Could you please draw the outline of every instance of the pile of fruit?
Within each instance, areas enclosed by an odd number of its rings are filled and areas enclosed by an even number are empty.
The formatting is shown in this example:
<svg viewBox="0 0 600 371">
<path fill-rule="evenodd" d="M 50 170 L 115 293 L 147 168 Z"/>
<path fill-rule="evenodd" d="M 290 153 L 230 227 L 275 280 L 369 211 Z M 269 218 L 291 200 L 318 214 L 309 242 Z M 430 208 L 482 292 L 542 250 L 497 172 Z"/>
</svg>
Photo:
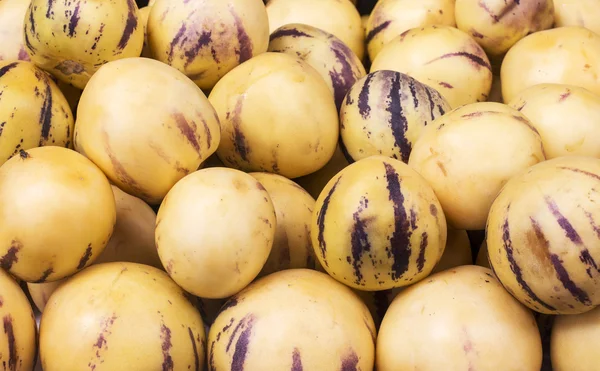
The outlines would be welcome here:
<svg viewBox="0 0 600 371">
<path fill-rule="evenodd" d="M 383 0 L 375 1 L 325 0 L 156 0 L 141 8 L 132 0 L 0 0 L 0 363 L 3 371 L 178 371 L 182 370 L 239 371 L 404 371 L 479 371 L 600 370 L 600 277 L 600 0 Z"/>
</svg>

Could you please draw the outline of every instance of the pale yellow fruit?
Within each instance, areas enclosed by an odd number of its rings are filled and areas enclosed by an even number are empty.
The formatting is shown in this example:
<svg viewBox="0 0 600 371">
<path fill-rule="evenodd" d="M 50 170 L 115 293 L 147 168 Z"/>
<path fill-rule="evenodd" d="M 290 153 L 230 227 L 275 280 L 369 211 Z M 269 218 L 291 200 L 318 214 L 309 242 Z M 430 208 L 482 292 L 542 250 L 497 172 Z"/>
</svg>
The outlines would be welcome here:
<svg viewBox="0 0 600 371">
<path fill-rule="evenodd" d="M 131 371 L 164 370 L 180 371 L 201 370 L 205 357 L 205 332 L 201 316 L 183 291 L 164 272 L 149 266 L 132 263 L 105 263 L 92 266 L 71 278 L 58 288 L 49 301 L 42 316 L 40 330 L 40 348 L 43 371 L 83 370 L 108 371 L 126 370 Z"/>
<path fill-rule="evenodd" d="M 450 225 L 457 229 L 476 230 L 484 230 L 490 206 L 505 183 L 514 176 L 529 167 L 545 159 L 540 136 L 528 120 L 520 112 L 504 104 L 489 102 L 482 102 L 463 106 L 448 113 L 427 126 L 413 147 L 409 163 L 414 169 L 424 177 L 435 191 Z"/>
<path fill-rule="evenodd" d="M 347 45 L 343 43 L 340 39 L 329 33 L 312 26 L 301 24 L 288 24 L 277 29 L 271 34 L 268 52 L 280 52 L 299 57 L 313 67 L 325 80 L 334 96 L 337 108 L 339 109 L 346 94 L 358 79 L 362 78 L 366 73 L 365 69 L 360 60 Z"/>
<path fill-rule="evenodd" d="M 130 58 L 112 62 L 103 66 L 90 81 L 79 102 L 75 132 L 75 148 L 89 158 L 106 173 L 109 179 L 123 190 L 152 204 L 159 203 L 176 182 L 199 167 L 201 163 L 215 151 L 220 140 L 219 121 L 213 108 L 202 91 L 181 72 L 160 62 L 144 58 Z M 146 87 L 140 91 L 140 81 Z"/>
<path fill-rule="evenodd" d="M 414 28 L 393 39 L 382 49 L 374 60 L 370 71 L 389 70 L 405 73 L 419 81 L 437 90 L 445 98 L 452 108 L 456 108 L 462 105 L 487 100 L 490 92 L 492 81 L 492 72 L 489 60 L 482 48 L 467 34 L 453 27 L 428 26 L 421 28 Z"/>
<path fill-rule="evenodd" d="M 333 96 L 326 83 L 316 70 L 307 63 L 298 58 L 286 54 L 269 52 L 260 55 L 238 66 L 220 80 L 211 92 L 209 99 L 218 114 L 221 125 L 221 140 L 217 153 L 220 159 L 229 167 L 234 167 L 244 171 L 268 171 L 291 178 L 303 176 L 319 170 L 331 159 L 336 147 L 339 133 L 337 112 Z"/>
<path fill-rule="evenodd" d="M 317 171 L 308 175 L 294 179 L 294 181 L 300 185 L 315 199 L 319 197 L 319 195 L 328 182 L 340 171 L 344 168 L 349 165 L 348 159 L 347 159 L 339 145 L 338 145 L 331 159 L 327 163 L 326 165 Z"/>
<path fill-rule="evenodd" d="M 554 0 L 554 9 L 555 27 L 574 26 L 579 26 L 584 27 L 600 35 L 600 23 L 598 22 L 600 18 L 600 2 L 593 0 Z"/>
<path fill-rule="evenodd" d="M 377 341 L 376 365 L 379 371 L 413 370 L 430 371 L 446 370 L 453 371 L 471 370 L 494 371 L 498 370 L 515 371 L 539 371 L 542 363 L 542 349 L 540 335 L 533 315 L 507 292 L 494 278 L 490 269 L 474 266 L 462 266 L 436 274 L 402 291 L 391 304 L 382 322 Z"/>
<path fill-rule="evenodd" d="M 144 38 L 144 27 L 140 20 L 140 13 L 134 0 L 85 0 L 63 1 L 33 0 L 25 16 L 24 34 L 27 51 L 36 65 L 50 72 L 59 79 L 81 89 L 85 87 L 92 75 L 103 65 L 111 61 L 132 57 L 137 57 L 141 54 Z"/>
<path fill-rule="evenodd" d="M 31 0 L 0 0 L 0 61 L 8 61 L 12 62 L 18 60 L 30 61 L 30 57 L 25 47 L 24 42 L 23 29 L 25 16 Z"/>
<path fill-rule="evenodd" d="M 34 304 L 39 312 L 43 312 L 51 296 L 62 283 L 69 279 L 67 278 L 52 282 L 38 283 L 27 283 L 28 291 L 31 297 Z"/>
<path fill-rule="evenodd" d="M 265 187 L 272 201 L 276 214 L 276 228 L 274 242 L 268 259 L 261 271 L 259 276 L 267 275 L 281 270 L 299 268 L 307 268 L 314 269 L 316 265 L 316 258 L 310 237 L 311 218 L 315 203 L 314 199 L 301 186 L 286 178 L 275 174 L 263 173 L 249 173 Z"/>
<path fill-rule="evenodd" d="M 7 161 L 0 169 L 0 254 L 0 266 L 22 280 L 37 283 L 55 281 L 73 274 L 91 264 L 104 250 L 112 234 L 116 218 L 116 208 L 112 190 L 106 177 L 92 162 L 76 152 L 65 148 L 47 146 L 24 151 Z"/>
<path fill-rule="evenodd" d="M 437 91 L 407 75 L 393 71 L 383 70 L 371 73 L 357 82 L 350 90 L 346 96 L 342 105 L 340 115 L 340 123 L 341 141 L 348 157 L 356 161 L 374 155 L 382 155 L 407 162 L 413 145 L 425 127 L 437 118 L 450 111 L 450 106 Z"/>
<path fill-rule="evenodd" d="M 553 370 L 558 371 L 591 371 L 595 370 L 600 362 L 600 355 L 596 351 L 594 346 L 600 339 L 600 308 L 597 307 L 589 312 L 577 315 L 561 316 L 557 316 L 552 327 L 551 340 L 551 357 Z"/>
<path fill-rule="evenodd" d="M 447 238 L 444 252 L 440 260 L 436 265 L 431 273 L 432 274 L 440 272 L 449 269 L 465 265 L 472 265 L 473 263 L 470 242 L 467 232 L 464 230 L 457 230 L 448 226 L 447 231 Z"/>
<path fill-rule="evenodd" d="M 508 104 L 525 115 L 540 134 L 547 160 L 557 157 L 574 155 L 600 158 L 600 96 L 578 86 L 555 84 L 539 84 L 526 89 L 517 94 Z"/>
<path fill-rule="evenodd" d="M 205 298 L 225 298 L 237 293 L 254 280 L 263 267 L 271 251 L 277 228 L 276 213 L 271 199 L 264 186 L 253 177 L 238 170 L 223 168 L 210 168 L 201 170 L 189 175 L 177 183 L 169 192 L 159 209 L 156 226 L 155 239 L 161 261 L 172 279 L 190 293 Z"/>
<path fill-rule="evenodd" d="M 323 273 L 304 269 L 295 269 L 275 273 L 256 282 L 227 302 L 210 330 L 207 347 L 209 370 L 321 370 L 325 371 L 352 370 L 373 370 L 374 359 L 375 327 L 367 307 L 351 290 Z"/>
<path fill-rule="evenodd" d="M 397 36 L 410 29 L 434 25 L 443 26 L 456 26 L 455 17 L 455 0 L 422 0 L 418 1 L 410 0 L 379 0 L 374 7 L 366 25 L 366 40 L 369 56 L 373 61 L 381 50 L 391 41 Z"/>
<path fill-rule="evenodd" d="M 529 34 L 553 27 L 554 15 L 554 9 L 553 0 L 456 0 L 455 14 L 457 27 L 472 36 L 483 48 L 491 58 L 501 57 L 518 41 Z"/>
<path fill-rule="evenodd" d="M 334 35 L 351 48 L 360 60 L 363 58 L 365 49 L 364 41 L 365 37 L 359 12 L 353 4 L 347 0 L 270 0 L 266 5 L 270 31 L 272 34 L 278 28 L 287 24 L 296 23 L 300 23 L 313 26 Z"/>
<path fill-rule="evenodd" d="M 265 6 L 261 0 L 204 0 L 200 1 L 178 0 L 158 0 L 152 5 L 148 22 L 148 40 L 151 52 L 154 58 L 172 66 L 185 74 L 202 89 L 209 90 L 226 74 L 236 66 L 266 51 L 269 43 L 269 25 Z"/>
<path fill-rule="evenodd" d="M 322 266 L 332 277 L 353 288 L 368 291 L 376 291 L 405 286 L 418 281 L 429 275 L 442 256 L 447 236 L 445 217 L 431 187 L 416 172 L 403 162 L 382 156 L 373 156 L 356 162 L 347 167 L 331 179 L 317 200 L 313 214 L 311 232 L 313 247 Z"/>
<path fill-rule="evenodd" d="M 150 49 L 148 41 L 148 21 L 150 13 L 151 7 L 147 6 L 139 9 L 140 17 L 140 23 L 141 21 L 144 27 L 144 44 L 143 49 L 141 53 L 141 57 L 151 58 L 152 55 Z"/>
<path fill-rule="evenodd" d="M 52 146 L 69 147 L 71 143 L 74 122 L 72 113 L 68 102 L 63 94 L 48 74 L 36 67 L 32 63 L 23 61 L 0 62 L 0 166 L 20 151 L 42 146 Z"/>
<path fill-rule="evenodd" d="M 517 94 L 531 86 L 546 83 L 568 84 L 585 88 L 596 94 L 600 94 L 600 36 L 587 29 L 579 27 L 561 27 L 553 29 L 534 33 L 524 38 L 514 45 L 506 55 L 501 66 L 502 92 L 504 102 L 511 102 Z"/>
<path fill-rule="evenodd" d="M 600 246 L 597 242 L 600 219 L 600 196 L 596 191 L 600 186 L 600 159 L 570 156 L 546 161 L 532 167 L 507 183 L 495 201 L 490 211 L 487 228 L 487 241 L 489 261 L 496 275 L 509 292 L 523 303 L 537 312 L 551 314 L 576 314 L 588 311 L 600 304 L 600 272 L 596 262 L 600 261 Z"/>
</svg>

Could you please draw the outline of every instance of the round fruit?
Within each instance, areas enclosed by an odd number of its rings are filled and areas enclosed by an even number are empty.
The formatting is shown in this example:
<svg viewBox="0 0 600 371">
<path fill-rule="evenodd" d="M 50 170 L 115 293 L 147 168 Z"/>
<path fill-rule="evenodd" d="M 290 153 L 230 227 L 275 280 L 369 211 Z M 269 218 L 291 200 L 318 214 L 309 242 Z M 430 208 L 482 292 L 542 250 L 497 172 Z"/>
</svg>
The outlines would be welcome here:
<svg viewBox="0 0 600 371">
<path fill-rule="evenodd" d="M 382 155 L 407 162 L 412 148 L 413 144 L 427 125 L 450 110 L 450 106 L 437 91 L 407 75 L 397 72 L 385 70 L 371 73 L 357 82 L 346 95 L 340 114 L 341 139 L 348 157 L 356 161 L 374 155 Z"/>
<path fill-rule="evenodd" d="M 443 26 L 455 26 L 455 0 L 422 0 L 418 1 L 408 0 L 380 0 L 376 4 L 370 16 L 366 25 L 366 40 L 369 57 L 372 61 L 385 46 L 397 36 L 410 29 L 436 25 Z"/>
<path fill-rule="evenodd" d="M 499 103 L 482 102 L 464 106 L 452 111 L 435 121 L 424 130 L 421 136 L 415 143 L 408 163 L 426 179 L 436 193 L 450 225 L 457 229 L 478 230 L 484 229 L 490 207 L 501 188 L 509 179 L 523 170 L 545 159 L 540 136 L 525 117 L 515 109 Z"/>
<path fill-rule="evenodd" d="M 402 291 L 393 301 L 383 319 L 377 341 L 377 369 L 381 371 L 416 369 L 424 371 L 445 370 L 480 370 L 484 371 L 503 370 L 539 371 L 542 363 L 542 351 L 540 335 L 533 315 L 507 292 L 494 278 L 489 269 L 475 266 L 463 266 L 439 273 Z"/>
<path fill-rule="evenodd" d="M 25 16 L 24 34 L 27 51 L 35 64 L 50 72 L 59 79 L 81 89 L 85 87 L 92 75 L 105 63 L 124 58 L 140 56 L 143 46 L 144 28 L 140 21 L 139 10 L 134 0 L 116 0 L 109 2 L 101 0 L 48 1 L 44 0 L 33 0 Z"/>
<path fill-rule="evenodd" d="M 140 21 L 144 27 L 144 44 L 143 49 L 141 53 L 141 57 L 150 58 L 152 56 L 149 45 L 148 38 L 148 23 L 151 7 L 147 6 L 139 9 L 140 17 Z"/>
<path fill-rule="evenodd" d="M 135 263 L 106 263 L 93 266 L 76 275 L 58 288 L 51 298 L 42 316 L 40 331 L 40 348 L 43 371 L 81 370 L 88 369 L 98 371 L 126 369 L 130 371 L 163 370 L 199 370 L 204 361 L 205 353 L 204 349 L 205 333 L 201 316 L 180 288 L 163 272 L 155 268 Z"/>
<path fill-rule="evenodd" d="M 375 327 L 367 307 L 351 290 L 323 273 L 302 269 L 295 269 L 275 273 L 256 282 L 227 302 L 211 328 L 208 339 L 208 362 L 210 370 L 285 370 L 372 370 L 374 362 Z"/>
<path fill-rule="evenodd" d="M 534 33 L 524 38 L 514 45 L 506 55 L 501 66 L 502 90 L 504 102 L 511 102 L 517 94 L 529 87 L 544 83 L 569 84 L 585 88 L 596 94 L 600 94 L 600 80 L 596 79 L 600 71 L 600 36 L 587 29 L 579 27 L 562 27 Z"/>
<path fill-rule="evenodd" d="M 4 336 L 0 336 L 0 358 L 2 361 L 3 369 L 10 371 L 29 371 L 33 369 L 36 361 L 36 324 L 33 312 L 29 302 L 21 288 L 13 278 L 3 270 L 0 270 L 0 317 L 2 317 Z"/>
<path fill-rule="evenodd" d="M 74 151 L 64 148 L 48 146 L 20 152 L 4 164 L 0 169 L 0 249 L 0 266 L 22 280 L 39 283 L 58 280 L 74 273 L 89 265 L 101 254 L 113 232 L 116 216 L 115 203 L 110 185 L 103 173 L 86 158 Z"/>
<path fill-rule="evenodd" d="M 455 14 L 457 27 L 472 36 L 483 48 L 490 57 L 495 58 L 503 56 L 516 42 L 529 34 L 553 27 L 554 15 L 553 0 L 542 0 L 528 1 L 512 0 L 508 1 L 502 0 L 456 0 Z"/>
<path fill-rule="evenodd" d="M 584 314 L 565 316 L 559 316 L 555 317 L 551 335 L 551 357 L 553 370 L 558 371 L 581 371 L 594 370 L 600 362 L 600 356 L 596 351 L 594 345 L 600 341 L 600 306 Z"/>
<path fill-rule="evenodd" d="M 289 178 L 293 178 L 309 174 L 321 168 L 330 160 L 336 147 L 339 133 L 337 112 L 334 99 L 326 83 L 316 70 L 300 59 L 283 53 L 264 53 L 237 67 L 220 80 L 211 92 L 209 99 L 218 114 L 221 124 L 221 140 L 217 153 L 220 159 L 228 166 L 247 171 L 264 171 L 276 173 Z"/>
<path fill-rule="evenodd" d="M 269 25 L 265 6 L 261 0 L 206 0 L 200 1 L 178 0 L 158 0 L 151 8 L 148 24 L 148 40 L 153 57 L 174 67 L 188 76 L 202 89 L 209 90 L 227 73 L 236 66 L 267 50 L 269 39 Z"/>
<path fill-rule="evenodd" d="M 270 35 L 269 52 L 281 52 L 299 57 L 313 67 L 325 80 L 334 95 L 337 108 L 339 109 L 346 94 L 356 81 L 364 76 L 366 72 L 360 60 L 345 43 L 333 35 L 312 26 L 301 24 L 288 24 L 277 29 Z"/>
<path fill-rule="evenodd" d="M 276 214 L 276 228 L 274 242 L 268 259 L 261 271 L 260 277 L 277 271 L 296 268 L 315 268 L 316 259 L 310 236 L 311 219 L 315 201 L 308 193 L 297 184 L 286 178 L 275 174 L 263 173 L 250 173 L 253 177 L 261 183 L 267 191 L 272 201 Z"/>
<path fill-rule="evenodd" d="M 364 43 L 365 35 L 362 26 L 361 18 L 360 14 L 356 8 L 350 1 L 330 0 L 269 0 L 266 6 L 269 24 L 271 33 L 280 27 L 288 24 L 299 23 L 313 26 L 334 35 L 351 48 L 361 61 L 363 57 L 365 47 Z"/>
<path fill-rule="evenodd" d="M 556 84 L 538 84 L 522 91 L 513 98 L 509 105 L 518 110 L 527 117 L 539 133 L 541 137 L 547 159 L 564 156 L 573 155 L 587 156 L 600 158 L 600 96 L 593 93 L 588 90 L 576 86 Z"/>
<path fill-rule="evenodd" d="M 470 242 L 467 232 L 464 230 L 457 230 L 448 226 L 447 231 L 447 239 L 443 255 L 440 260 L 435 266 L 431 274 L 444 271 L 453 268 L 465 265 L 472 265 L 473 263 Z"/>
<path fill-rule="evenodd" d="M 2 0 L 0 3 L 0 61 L 11 61 L 20 60 L 29 61 L 30 57 L 24 45 L 23 27 L 25 15 L 30 4 L 30 0 Z"/>
<path fill-rule="evenodd" d="M 447 238 L 446 222 L 440 205 L 431 188 L 414 170 L 400 161 L 381 156 L 373 156 L 354 163 L 343 170 L 329 182 L 317 200 L 313 214 L 311 232 L 313 246 L 322 266 L 334 278 L 353 288 L 369 291 L 376 291 L 409 285 L 426 277 L 441 258 Z"/>
<path fill-rule="evenodd" d="M 600 23 L 597 22 L 600 18 L 600 3 L 595 0 L 554 0 L 554 9 L 555 27 L 574 26 L 581 26 L 587 28 L 600 35 Z"/>
<path fill-rule="evenodd" d="M 149 203 L 159 203 L 175 183 L 186 175 L 198 169 L 201 163 L 215 151 L 220 139 L 219 122 L 215 112 L 202 91 L 191 81 L 180 72 L 160 62 L 144 58 L 130 58 L 105 64 L 88 83 L 79 103 L 77 124 L 75 128 L 75 148 L 96 163 L 119 188 Z M 142 80 L 145 89 L 139 89 Z"/>
<path fill-rule="evenodd" d="M 492 81 L 492 70 L 488 59 L 482 48 L 467 34 L 453 27 L 428 26 L 428 27 L 412 29 L 395 38 L 385 46 L 374 60 L 370 71 L 391 70 L 405 73 L 419 81 L 437 90 L 448 102 L 453 109 L 462 105 L 486 100 L 490 92 Z"/>
<path fill-rule="evenodd" d="M 172 279 L 190 293 L 203 298 L 225 298 L 235 294 L 248 285 L 260 272 L 270 254 L 277 227 L 276 213 L 269 195 L 261 183 L 251 176 L 240 171 L 224 168 L 210 168 L 197 171 L 178 182 L 170 191 L 159 209 L 156 226 L 155 239 L 161 261 Z"/>
<path fill-rule="evenodd" d="M 554 159 L 536 165 L 524 173 L 510 180 L 496 199 L 490 211 L 487 230 L 487 240 L 489 261 L 500 281 L 516 298 L 537 312 L 551 314 L 575 314 L 588 311 L 600 304 L 600 271 L 597 266 L 600 261 L 600 246 L 597 242 L 600 220 L 600 196 L 596 191 L 600 186 L 600 159 L 573 156 Z"/>
<path fill-rule="evenodd" d="M 341 149 L 339 145 L 338 145 L 332 157 L 326 165 L 317 171 L 306 176 L 301 177 L 294 180 L 296 182 L 304 188 L 312 197 L 316 199 L 329 181 L 341 170 L 349 165 L 348 160 Z"/>
</svg>

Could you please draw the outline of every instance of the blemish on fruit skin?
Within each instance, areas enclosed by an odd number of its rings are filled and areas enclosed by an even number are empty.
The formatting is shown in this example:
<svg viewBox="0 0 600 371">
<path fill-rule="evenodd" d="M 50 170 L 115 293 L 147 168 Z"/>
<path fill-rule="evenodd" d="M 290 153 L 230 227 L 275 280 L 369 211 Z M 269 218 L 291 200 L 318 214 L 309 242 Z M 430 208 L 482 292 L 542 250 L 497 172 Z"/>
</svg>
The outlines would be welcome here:
<svg viewBox="0 0 600 371">
<path fill-rule="evenodd" d="M 83 256 L 81 258 L 77 267 L 78 270 L 80 270 L 84 268 L 88 262 L 92 255 L 92 247 L 91 242 L 86 249 Z"/>
<path fill-rule="evenodd" d="M 452 89 L 455 87 L 450 84 L 446 82 L 442 82 L 444 81 L 438 83 L 438 84 L 443 87 L 448 89 Z"/>
<path fill-rule="evenodd" d="M 60 63 L 53 68 L 60 72 L 66 76 L 69 76 L 73 74 L 80 74 L 84 72 L 85 70 L 84 66 L 79 63 L 75 61 L 69 60 L 65 60 Z"/>
<path fill-rule="evenodd" d="M 241 118 L 241 113 L 243 105 L 243 98 L 239 97 L 237 101 L 234 111 L 231 117 L 231 122 L 233 130 L 233 142 L 235 151 L 239 154 L 242 160 L 247 162 L 250 151 L 248 144 L 246 143 L 246 139 L 241 128 L 242 121 Z"/>
<path fill-rule="evenodd" d="M 355 280 L 356 284 L 360 284 L 363 279 L 363 276 L 361 271 L 363 254 L 371 250 L 371 245 L 368 238 L 367 225 L 367 221 L 361 217 L 362 212 L 368 207 L 368 201 L 363 195 L 358 208 L 353 214 L 354 223 L 351 231 L 351 248 L 352 258 L 348 257 L 348 262 L 352 264 L 354 271 Z"/>
<path fill-rule="evenodd" d="M 222 306 L 220 311 L 221 313 L 228 309 L 229 309 L 236 306 L 238 303 L 238 302 L 237 298 L 233 297 L 232 297 Z"/>
<path fill-rule="evenodd" d="M 3 326 L 4 332 L 7 338 L 8 346 L 8 362 L 5 363 L 5 368 L 8 364 L 8 371 L 16 371 L 17 369 L 19 358 L 18 360 L 17 346 L 13 326 L 13 317 L 9 314 L 3 317 Z"/>
<path fill-rule="evenodd" d="M 353 56 L 353 52 L 344 44 L 334 39 L 330 39 L 331 43 L 330 49 L 335 55 L 337 62 L 341 65 L 341 69 L 339 72 L 335 69 L 328 72 L 334 89 L 334 95 L 337 109 L 339 111 L 344 98 L 349 90 L 356 81 L 356 77 L 353 72 L 352 66 L 350 62 Z"/>
<path fill-rule="evenodd" d="M 127 45 L 128 42 L 138 25 L 138 22 L 136 14 L 136 5 L 133 0 L 127 0 L 128 10 L 128 14 L 125 27 L 121 38 L 117 46 L 118 50 L 123 50 Z"/>
<path fill-rule="evenodd" d="M 384 163 L 387 182 L 387 187 L 389 194 L 388 199 L 392 202 L 394 213 L 394 231 L 390 239 L 390 247 L 388 250 L 388 256 L 393 257 L 394 261 L 392 265 L 392 279 L 395 280 L 397 279 L 408 270 L 411 251 L 410 240 L 412 233 L 407 213 L 404 207 L 404 196 L 401 189 L 401 182 L 398 174 L 394 168 L 388 163 Z"/>
<path fill-rule="evenodd" d="M 352 348 L 348 355 L 343 358 L 342 360 L 341 371 L 357 371 L 358 369 L 359 358 L 355 351 Z"/>
<path fill-rule="evenodd" d="M 17 255 L 23 246 L 19 241 L 13 240 L 10 247 L 5 255 L 0 258 L 0 267 L 7 271 L 11 269 L 13 264 L 18 262 L 18 257 Z"/>
<path fill-rule="evenodd" d="M 77 26 L 80 19 L 79 15 L 80 7 L 81 2 L 78 2 L 70 18 L 68 26 L 68 31 L 69 29 L 68 36 L 71 37 L 71 38 L 75 36 L 75 30 Z"/>
<path fill-rule="evenodd" d="M 419 272 L 422 272 L 426 259 L 425 261 L 425 256 L 426 250 L 428 246 L 428 236 L 427 232 L 423 232 L 421 238 L 420 248 L 419 253 L 417 260 L 417 267 Z"/>
<path fill-rule="evenodd" d="M 466 52 L 455 52 L 451 53 L 447 53 L 439 57 L 433 59 L 426 63 L 426 65 L 435 62 L 439 60 L 445 59 L 453 57 L 461 57 L 466 58 L 474 65 L 479 68 L 483 67 L 491 71 L 491 65 L 480 56 L 478 55 Z"/>
<path fill-rule="evenodd" d="M 32 283 L 44 283 L 50 275 L 54 273 L 53 268 L 54 267 L 51 267 L 49 268 L 43 272 L 42 276 L 37 280 Z"/>
<path fill-rule="evenodd" d="M 53 94 L 52 93 L 51 87 L 47 81 L 45 81 L 46 85 L 44 100 L 41 110 L 40 114 L 41 136 L 39 146 L 43 145 L 43 143 L 49 139 L 50 130 L 52 125 Z"/>
<path fill-rule="evenodd" d="M 413 147 L 406 136 L 408 128 L 408 122 L 404 113 L 401 96 L 402 88 L 402 75 L 398 73 L 395 73 L 392 80 L 389 92 L 387 96 L 388 102 L 386 109 L 390 116 L 389 123 L 394 140 L 395 147 L 399 149 L 402 161 L 407 163 Z"/>
<path fill-rule="evenodd" d="M 303 371 L 303 367 L 300 354 L 298 348 L 294 348 L 292 355 L 292 364 L 291 371 Z"/>
<path fill-rule="evenodd" d="M 182 113 L 179 112 L 172 115 L 176 123 L 177 127 L 197 153 L 200 154 L 200 145 L 196 136 L 197 127 L 194 121 L 188 121 Z"/>
<path fill-rule="evenodd" d="M 246 318 L 245 324 L 245 328 L 240 334 L 236 343 L 234 353 L 232 358 L 231 371 L 243 371 L 246 358 L 249 346 L 250 339 L 252 332 L 253 324 L 255 320 L 254 316 L 250 314 Z"/>
<path fill-rule="evenodd" d="M 391 20 L 388 20 L 377 26 L 372 29 L 366 36 L 365 40 L 366 44 L 370 43 L 371 40 L 378 34 L 384 30 L 391 24 Z"/>
<path fill-rule="evenodd" d="M 54 0 L 48 0 L 47 3 L 47 7 L 46 18 L 49 19 L 54 15 L 54 13 L 52 9 L 54 2 Z"/>
<path fill-rule="evenodd" d="M 1 68 L 0 69 L 0 78 L 8 72 L 14 68 L 17 67 L 18 63 L 19 62 L 15 62 L 8 64 Z"/>
<path fill-rule="evenodd" d="M 597 180 L 600 180 L 600 175 L 590 172 L 580 169 L 562 166 L 563 167 L 559 167 L 559 169 L 565 170 L 578 173 L 581 174 L 594 178 Z"/>
<path fill-rule="evenodd" d="M 571 95 L 571 92 L 568 88 L 566 92 L 566 93 L 561 94 L 559 98 L 559 102 L 563 102 L 565 100 Z"/>
<path fill-rule="evenodd" d="M 328 207 L 332 197 L 341 179 L 341 175 L 336 181 L 323 201 L 321 208 L 318 213 L 317 217 L 318 233 L 318 238 L 319 246 L 323 260 L 326 266 L 328 265 L 326 258 L 326 254 L 327 250 L 326 243 L 324 235 L 325 231 L 325 219 Z"/>
<path fill-rule="evenodd" d="M 170 46 L 168 54 L 168 63 L 171 64 L 174 56 L 174 52 L 175 48 L 181 41 L 186 31 L 186 27 L 185 23 L 183 24 L 182 24 L 180 28 L 172 40 L 170 44 Z"/>
<path fill-rule="evenodd" d="M 563 263 L 562 259 L 556 254 L 551 254 L 551 260 L 559 279 L 561 282 L 564 288 L 568 290 L 575 299 L 579 302 L 587 306 L 591 306 L 592 303 L 587 293 L 582 289 L 577 286 L 575 282 L 572 281 L 566 269 L 562 263 Z"/>
<path fill-rule="evenodd" d="M 161 332 L 160 336 L 162 340 L 162 346 L 161 344 L 163 356 L 162 371 L 173 371 L 174 367 L 174 363 L 170 351 L 172 347 L 171 338 L 171 330 L 163 323 L 161 326 Z"/>
<path fill-rule="evenodd" d="M 188 333 L 192 344 L 195 362 L 195 366 L 194 370 L 199 371 L 200 369 L 200 362 L 198 350 L 195 338 L 192 330 L 189 326 L 188 329 Z"/>
<path fill-rule="evenodd" d="M 209 371 L 216 371 L 216 368 L 214 358 L 214 352 L 215 342 L 214 340 L 211 344 L 210 348 L 209 357 Z"/>
<path fill-rule="evenodd" d="M 276 39 L 284 37 L 288 37 L 297 38 L 302 37 L 313 38 L 313 36 L 309 34 L 299 30 L 295 28 L 283 28 L 277 30 L 270 35 L 270 42 Z"/>
<path fill-rule="evenodd" d="M 358 104 L 359 112 L 363 119 L 367 119 L 369 117 L 371 109 L 369 103 L 369 94 L 370 86 L 372 79 L 374 75 L 372 74 L 368 74 L 364 82 L 361 90 L 358 97 Z"/>
<path fill-rule="evenodd" d="M 235 51 L 238 56 L 238 60 L 240 64 L 252 58 L 252 42 L 249 37 L 245 30 L 243 25 L 243 21 L 238 15 L 235 11 L 232 5 L 230 5 L 230 12 L 233 17 L 235 21 L 235 25 L 237 33 L 237 37 L 239 44 L 239 50 Z"/>
<path fill-rule="evenodd" d="M 199 37 L 197 41 L 190 49 L 185 51 L 184 56 L 185 54 L 186 60 L 184 67 L 187 68 L 191 64 L 198 55 L 201 49 L 208 46 L 212 43 L 212 31 L 208 30 L 209 31 L 203 30 Z"/>
</svg>

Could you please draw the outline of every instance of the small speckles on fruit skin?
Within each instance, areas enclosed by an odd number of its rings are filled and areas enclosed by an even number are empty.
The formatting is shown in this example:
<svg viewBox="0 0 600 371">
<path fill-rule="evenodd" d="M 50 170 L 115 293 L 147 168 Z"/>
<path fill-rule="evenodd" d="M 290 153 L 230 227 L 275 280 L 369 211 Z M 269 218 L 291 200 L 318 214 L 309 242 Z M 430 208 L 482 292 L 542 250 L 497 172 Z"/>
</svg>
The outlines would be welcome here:
<svg viewBox="0 0 600 371">
<path fill-rule="evenodd" d="M 162 342 L 162 346 L 161 344 L 163 356 L 162 371 L 173 371 L 174 367 L 174 363 L 170 351 L 172 347 L 171 336 L 171 332 L 170 328 L 163 323 L 160 330 L 160 335 Z"/>
</svg>

